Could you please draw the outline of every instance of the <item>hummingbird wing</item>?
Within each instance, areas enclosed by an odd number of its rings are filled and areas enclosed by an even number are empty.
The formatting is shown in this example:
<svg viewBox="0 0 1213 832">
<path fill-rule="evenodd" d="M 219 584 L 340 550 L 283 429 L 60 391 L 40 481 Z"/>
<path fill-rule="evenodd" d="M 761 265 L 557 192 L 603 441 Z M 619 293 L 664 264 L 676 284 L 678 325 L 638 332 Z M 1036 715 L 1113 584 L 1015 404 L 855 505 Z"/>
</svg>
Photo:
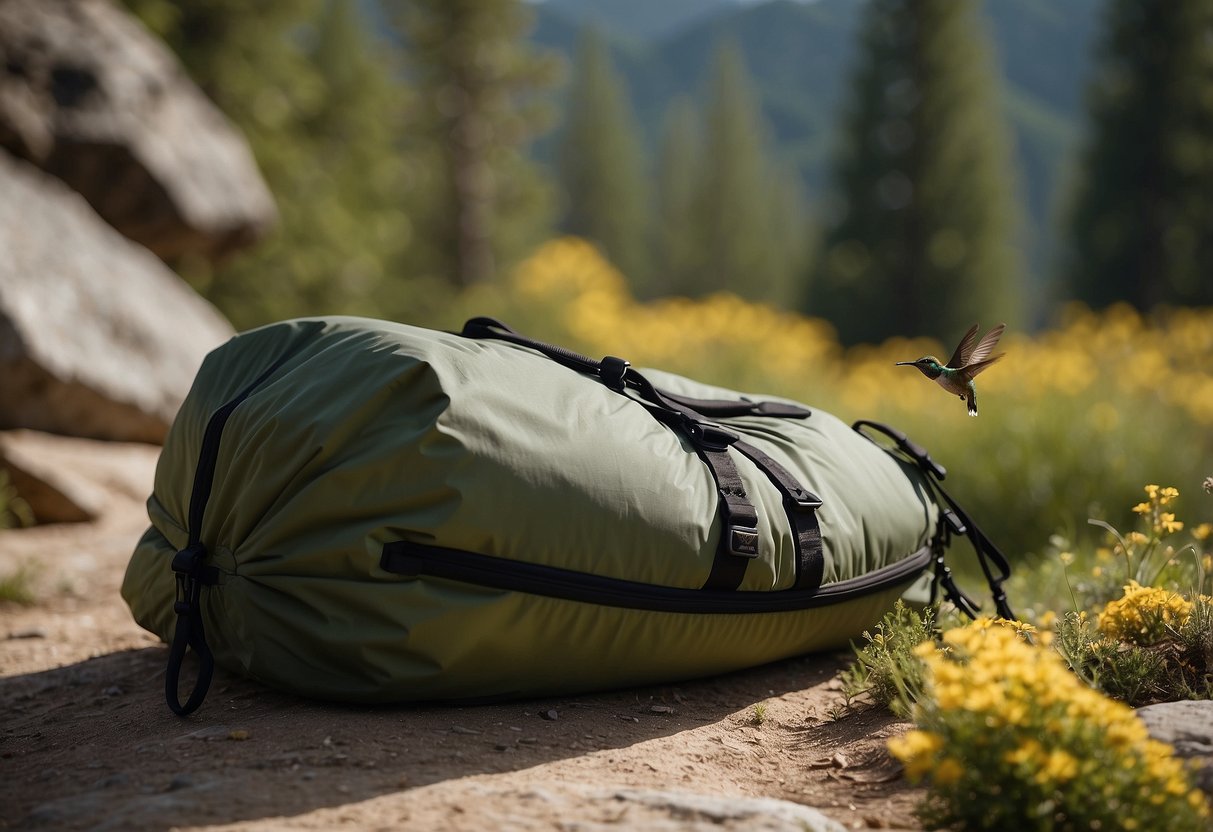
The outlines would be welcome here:
<svg viewBox="0 0 1213 832">
<path fill-rule="evenodd" d="M 999 324 L 986 333 L 967 357 L 964 366 L 982 362 L 988 358 L 997 344 L 1001 335 L 1005 329 L 1005 324 Z"/>
<path fill-rule="evenodd" d="M 961 370 L 962 376 L 966 381 L 971 382 L 975 376 L 986 369 L 1005 355 L 1005 353 L 1000 353 L 996 355 L 968 365 Z"/>
<path fill-rule="evenodd" d="M 948 367 L 956 369 L 962 368 L 968 363 L 974 347 L 979 326 L 978 324 L 974 324 L 961 340 L 947 364 Z"/>
</svg>

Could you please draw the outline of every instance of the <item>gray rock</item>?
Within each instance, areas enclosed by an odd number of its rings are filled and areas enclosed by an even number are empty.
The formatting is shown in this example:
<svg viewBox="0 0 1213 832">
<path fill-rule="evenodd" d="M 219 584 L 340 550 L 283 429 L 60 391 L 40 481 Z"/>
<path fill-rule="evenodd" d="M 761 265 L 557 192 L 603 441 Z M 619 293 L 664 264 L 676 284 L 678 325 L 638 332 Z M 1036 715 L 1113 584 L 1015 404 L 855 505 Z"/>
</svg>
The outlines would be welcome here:
<svg viewBox="0 0 1213 832">
<path fill-rule="evenodd" d="M 109 0 L 0 0 L 0 127 L 0 146 L 57 176 L 84 196 L 108 223 L 168 261 L 187 253 L 216 257 L 259 239 L 276 220 L 276 208 L 245 141 L 184 73 L 174 55 L 137 20 Z"/>
<path fill-rule="evenodd" d="M 636 789 L 621 789 L 615 793 L 615 799 L 624 803 L 638 804 L 667 815 L 674 821 L 706 821 L 711 827 L 746 832 L 845 832 L 845 827 L 816 809 L 788 801 L 771 798 L 726 797 L 693 793 Z"/>
<path fill-rule="evenodd" d="M 73 522 L 86 522 L 96 519 L 104 509 L 105 497 L 100 488 L 83 478 L 74 475 L 69 461 L 45 452 L 47 435 L 29 431 L 0 431 L 0 467 L 8 471 L 13 485 L 20 496 L 30 507 L 36 523 L 43 524 Z"/>
<path fill-rule="evenodd" d="M 231 325 L 147 250 L 132 244 L 98 219 L 85 201 L 57 181 L 0 154 L 0 429 L 17 427 L 102 439 L 161 443 L 204 355 L 232 335 Z"/>
<path fill-rule="evenodd" d="M 1179 701 L 1152 705 L 1138 709 L 1137 714 L 1153 738 L 1173 746 L 1178 756 L 1193 761 L 1198 767 L 1195 779 L 1197 785 L 1213 799 L 1213 701 Z"/>
</svg>

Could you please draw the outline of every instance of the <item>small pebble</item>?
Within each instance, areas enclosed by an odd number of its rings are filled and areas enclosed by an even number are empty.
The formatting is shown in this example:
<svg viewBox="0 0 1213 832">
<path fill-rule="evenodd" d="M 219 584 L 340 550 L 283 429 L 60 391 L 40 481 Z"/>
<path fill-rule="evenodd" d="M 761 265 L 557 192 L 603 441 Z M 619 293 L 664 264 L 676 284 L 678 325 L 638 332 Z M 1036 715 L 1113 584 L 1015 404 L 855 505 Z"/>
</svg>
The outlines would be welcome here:
<svg viewBox="0 0 1213 832">
<path fill-rule="evenodd" d="M 549 721 L 553 721 L 558 719 L 559 715 L 556 709 L 550 709 L 541 713 L 542 718 Z"/>
</svg>

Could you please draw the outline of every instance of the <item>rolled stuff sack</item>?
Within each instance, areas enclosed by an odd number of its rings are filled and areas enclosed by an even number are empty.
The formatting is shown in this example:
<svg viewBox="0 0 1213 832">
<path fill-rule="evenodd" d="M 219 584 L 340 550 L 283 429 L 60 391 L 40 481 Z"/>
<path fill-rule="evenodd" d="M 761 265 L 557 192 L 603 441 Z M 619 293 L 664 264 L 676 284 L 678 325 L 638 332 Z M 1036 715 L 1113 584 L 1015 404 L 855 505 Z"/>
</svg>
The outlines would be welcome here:
<svg viewBox="0 0 1213 832">
<path fill-rule="evenodd" d="M 283 321 L 241 334 L 208 355 L 166 439 L 148 505 L 151 524 L 132 555 L 121 591 L 138 623 L 171 644 L 165 694 L 174 712 L 187 713 L 202 704 L 214 663 L 277 688 L 311 697 L 365 703 L 554 695 L 700 677 L 842 645 L 872 625 L 929 567 L 952 600 L 967 607 L 942 561 L 950 535 L 967 531 L 974 540 L 1000 604 L 1006 563 L 937 486 L 943 470 L 897 432 L 864 422 L 863 432 L 889 441 L 879 445 L 829 414 L 787 400 L 742 395 L 608 357 L 598 361 L 524 338 L 491 319 L 473 319 L 457 334 L 350 316 Z M 182 660 L 191 649 L 202 663 L 186 703 L 177 698 Z"/>
</svg>

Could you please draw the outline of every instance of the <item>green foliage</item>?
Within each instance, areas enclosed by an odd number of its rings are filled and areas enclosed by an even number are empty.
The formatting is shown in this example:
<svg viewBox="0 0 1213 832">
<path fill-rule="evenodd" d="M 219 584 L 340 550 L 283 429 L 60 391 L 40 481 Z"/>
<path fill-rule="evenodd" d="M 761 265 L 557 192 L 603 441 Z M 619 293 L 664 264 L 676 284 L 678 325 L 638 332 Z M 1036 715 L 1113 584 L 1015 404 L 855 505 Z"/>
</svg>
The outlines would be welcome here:
<svg viewBox="0 0 1213 832">
<path fill-rule="evenodd" d="M 584 31 L 565 105 L 566 122 L 561 138 L 558 169 L 565 200 L 564 230 L 596 243 L 642 295 L 651 279 L 650 220 L 651 197 L 639 132 L 624 84 L 615 70 L 601 36 L 591 27 Z"/>
<path fill-rule="evenodd" d="M 21 498 L 11 480 L 11 476 L 6 468 L 0 468 L 0 529 L 6 529 L 32 525 L 35 519 L 29 504 Z"/>
<path fill-rule="evenodd" d="M 279 207 L 280 224 L 266 241 L 222 264 L 185 261 L 173 265 L 240 328 L 295 315 L 347 313 L 427 323 L 440 315 L 461 284 L 491 277 L 499 264 L 507 265 L 545 234 L 550 214 L 549 190 L 521 148 L 547 121 L 536 95 L 553 79 L 554 62 L 536 59 L 524 42 L 528 14 L 521 3 L 508 0 L 457 3 L 387 0 L 380 5 L 408 32 L 407 67 L 373 37 L 354 0 L 276 0 L 255 4 L 202 0 L 127 0 L 128 5 L 178 53 L 190 75 L 246 135 Z"/>
<path fill-rule="evenodd" d="M 1090 684 L 1110 696 L 1135 706 L 1180 699 L 1213 698 L 1213 600 L 1206 592 L 1213 591 L 1213 554 L 1208 549 L 1213 526 L 1206 522 L 1188 530 L 1175 513 L 1178 488 L 1147 485 L 1147 499 L 1133 507 L 1140 520 L 1139 529 L 1123 534 L 1108 524 L 1101 523 L 1108 531 L 1108 545 L 1060 552 L 1055 560 L 1019 582 L 1027 592 L 1063 578 L 1076 608 L 1057 622 L 1055 646 L 1071 668 Z"/>
<path fill-rule="evenodd" d="M 32 587 L 32 583 L 34 576 L 34 570 L 26 564 L 9 573 L 0 577 L 0 603 L 9 603 L 27 606 L 34 604 L 37 600 Z"/>
<path fill-rule="evenodd" d="M 866 631 L 862 634 L 866 644 L 856 650 L 856 660 L 842 675 L 844 694 L 849 698 L 867 692 L 874 702 L 899 716 L 907 717 L 914 702 L 920 698 L 924 690 L 924 665 L 913 651 L 921 644 L 934 640 L 937 636 L 934 610 L 929 607 L 917 612 L 899 600 L 877 625 L 874 633 Z"/>
<path fill-rule="evenodd" d="M 500 268 L 512 264 L 544 236 L 550 224 L 550 187 L 523 152 L 525 144 L 551 121 L 540 94 L 554 83 L 562 68 L 553 58 L 537 53 L 524 39 L 532 18 L 522 0 L 383 0 L 382 4 L 407 45 L 406 64 L 418 97 L 412 128 L 428 175 L 426 210 L 418 215 L 418 240 L 435 272 L 461 288 L 493 280 Z"/>
<path fill-rule="evenodd" d="M 1213 642 L 1213 603 L 1199 599 L 1193 605 L 1193 611 L 1177 626 L 1166 622 L 1158 611 L 1147 611 L 1144 617 L 1149 625 L 1165 630 L 1166 635 L 1145 643 L 1106 637 L 1084 614 L 1068 613 L 1057 623 L 1055 647 L 1074 671 L 1091 685 L 1111 697 L 1136 707 L 1162 702 L 1191 699 L 1213 699 L 1213 667 L 1209 650 Z"/>
<path fill-rule="evenodd" d="M 1213 0 L 1117 0 L 1107 4 L 1098 70 L 1088 95 L 1092 129 L 1082 165 L 1082 179 L 1068 220 L 1072 239 L 1066 271 L 1068 286 L 1081 300 L 1098 307 L 1124 299 L 1145 310 L 1159 304 L 1213 304 L 1213 285 L 1207 277 L 1213 268 L 1213 239 L 1208 232 L 1213 222 L 1213 50 L 1209 49 L 1208 34 L 1213 25 Z"/>
<path fill-rule="evenodd" d="M 279 208 L 280 224 L 262 244 L 219 265 L 191 260 L 173 265 L 240 328 L 295 315 L 382 310 L 384 297 L 397 292 L 400 275 L 417 273 L 415 213 L 424 200 L 418 184 L 424 167 L 418 156 L 400 153 L 399 140 L 413 101 L 396 79 L 394 65 L 366 30 L 352 0 L 278 0 L 256 4 L 203 0 L 127 0 L 129 6 L 178 53 L 190 75 L 245 134 Z"/>
<path fill-rule="evenodd" d="M 697 291 L 698 265 L 699 255 L 695 230 L 695 203 L 698 172 L 703 164 L 703 155 L 698 114 L 691 99 L 683 97 L 672 102 L 664 117 L 656 170 L 657 190 L 656 267 L 651 289 L 653 295 L 692 295 Z"/>
<path fill-rule="evenodd" d="M 704 126 L 705 139 L 699 174 L 694 217 L 698 253 L 696 295 L 726 290 L 754 300 L 786 305 L 795 297 L 798 272 L 803 268 L 808 219 L 797 196 L 772 199 L 772 194 L 794 185 L 786 180 L 785 169 L 774 163 L 775 154 L 770 143 L 769 129 L 760 111 L 742 55 L 733 43 L 724 43 L 716 53 Z"/>
<path fill-rule="evenodd" d="M 841 147 L 835 170 L 836 195 L 806 309 L 836 323 L 844 342 L 875 341 L 901 332 L 946 340 L 975 321 L 1004 321 L 1013 326 L 1021 317 L 1016 284 L 1022 279 L 1014 191 L 995 81 L 989 66 L 987 40 L 969 0 L 877 0 L 869 5 L 861 36 L 861 56 L 845 113 Z"/>
<path fill-rule="evenodd" d="M 746 3 L 685 23 L 675 31 L 640 42 L 620 36 L 611 41 L 615 63 L 626 76 L 640 122 L 650 137 L 658 136 L 664 113 L 678 97 L 694 96 L 723 34 L 733 39 L 742 50 L 778 153 L 795 163 L 811 194 L 822 190 L 835 140 L 835 116 L 846 89 L 847 69 L 853 63 L 861 13 L 868 4 L 847 0 Z M 1101 0 L 985 0 L 981 4 L 995 43 L 994 55 L 1007 92 L 1004 105 L 1023 182 L 1020 209 L 1028 227 L 1020 243 L 1034 270 L 1033 289 L 1054 266 L 1056 202 L 1068 179 L 1071 158 L 1081 135 L 1081 90 L 1090 61 L 1090 45 Z M 626 34 L 641 17 L 622 19 L 625 10 L 616 3 L 573 2 L 579 15 L 568 15 L 570 3 L 537 3 L 536 41 L 571 56 L 578 31 L 570 20 L 582 23 L 589 15 L 611 32 Z M 1049 297 L 1041 290 L 1031 298 L 1036 321 L 1046 312 Z M 658 14 L 682 5 L 661 3 Z"/>
</svg>

